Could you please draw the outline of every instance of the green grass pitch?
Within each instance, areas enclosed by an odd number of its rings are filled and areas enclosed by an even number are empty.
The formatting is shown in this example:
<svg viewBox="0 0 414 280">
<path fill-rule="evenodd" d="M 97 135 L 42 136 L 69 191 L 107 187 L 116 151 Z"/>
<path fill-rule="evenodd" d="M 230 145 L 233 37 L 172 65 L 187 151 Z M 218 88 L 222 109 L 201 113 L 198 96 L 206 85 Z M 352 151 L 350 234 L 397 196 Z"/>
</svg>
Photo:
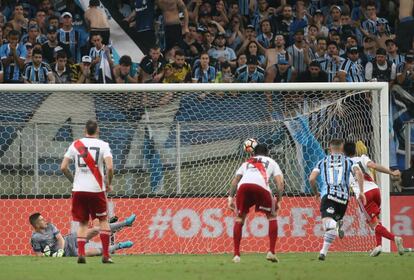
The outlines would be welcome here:
<svg viewBox="0 0 414 280">
<path fill-rule="evenodd" d="M 59 258 L 13 257 L 0 257 L 0 279 L 9 280 L 43 280 L 47 279 L 62 280 L 98 280 L 148 279 L 173 280 L 198 279 L 202 280 L 213 279 L 247 279 L 251 280 L 258 279 L 315 279 L 320 280 L 331 279 L 367 279 L 374 280 L 385 279 L 389 280 L 414 279 L 414 257 L 411 253 L 401 256 L 394 254 L 383 254 L 376 258 L 373 258 L 361 253 L 330 253 L 324 262 L 318 261 L 316 253 L 292 253 L 288 254 L 278 254 L 281 263 L 271 263 L 265 260 L 265 254 L 248 254 L 242 255 L 242 262 L 237 264 L 231 263 L 231 255 L 152 255 L 130 256 L 113 256 L 115 264 L 107 265 L 102 264 L 99 257 L 87 258 L 87 265 L 78 265 L 75 258 Z"/>
</svg>

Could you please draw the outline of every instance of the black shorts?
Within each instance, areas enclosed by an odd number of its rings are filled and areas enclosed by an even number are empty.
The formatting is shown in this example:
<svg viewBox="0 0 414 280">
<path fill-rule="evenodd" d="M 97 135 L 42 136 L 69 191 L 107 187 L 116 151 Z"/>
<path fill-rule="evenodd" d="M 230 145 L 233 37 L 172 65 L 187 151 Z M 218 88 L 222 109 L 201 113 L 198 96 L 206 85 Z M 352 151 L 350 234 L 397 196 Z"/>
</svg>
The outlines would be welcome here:
<svg viewBox="0 0 414 280">
<path fill-rule="evenodd" d="M 165 50 L 167 51 L 176 46 L 182 46 L 183 39 L 182 38 L 182 28 L 180 24 L 174 24 L 170 25 L 166 25 L 164 26 L 165 36 Z"/>
<path fill-rule="evenodd" d="M 335 201 L 331 200 L 327 198 L 327 195 L 326 195 L 322 197 L 321 201 L 320 210 L 322 218 L 330 217 L 334 219 L 336 221 L 341 220 L 345 214 L 347 207 L 347 203 L 345 204 L 339 203 Z"/>
<path fill-rule="evenodd" d="M 412 48 L 412 44 L 414 37 L 414 18 L 412 17 L 408 17 L 406 18 L 401 20 L 401 21 L 397 28 L 396 33 L 396 37 L 397 43 L 399 50 L 401 53 L 405 53 Z"/>
</svg>

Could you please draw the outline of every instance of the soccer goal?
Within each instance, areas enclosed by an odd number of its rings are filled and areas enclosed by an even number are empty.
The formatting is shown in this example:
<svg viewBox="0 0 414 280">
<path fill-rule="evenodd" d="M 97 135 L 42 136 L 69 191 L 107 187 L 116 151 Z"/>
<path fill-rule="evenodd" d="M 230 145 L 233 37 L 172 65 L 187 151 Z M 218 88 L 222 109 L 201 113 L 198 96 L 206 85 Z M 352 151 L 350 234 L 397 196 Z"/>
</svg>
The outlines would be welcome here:
<svg viewBox="0 0 414 280">
<path fill-rule="evenodd" d="M 34 212 L 40 212 L 66 235 L 75 228 L 71 223 L 70 203 L 71 185 L 61 173 L 59 168 L 63 155 L 72 141 L 83 136 L 84 123 L 89 119 L 96 119 L 100 127 L 100 138 L 110 143 L 113 155 L 115 172 L 114 191 L 108 194 L 111 217 L 117 215 L 121 220 L 134 212 L 138 218 L 134 226 L 116 234 L 115 239 L 130 239 L 136 243 L 128 253 L 219 253 L 232 251 L 233 213 L 225 207 L 230 182 L 237 168 L 249 156 L 241 149 L 245 139 L 253 138 L 269 147 L 271 156 L 280 164 L 286 180 L 285 196 L 279 216 L 279 235 L 277 246 L 278 252 L 296 252 L 317 251 L 320 246 L 322 231 L 317 200 L 311 196 L 307 179 L 316 162 L 325 155 L 328 142 L 334 137 L 360 142 L 359 149 L 384 166 L 388 166 L 389 150 L 388 87 L 387 83 L 329 83 L 323 84 L 293 83 L 289 84 L 145 84 L 123 85 L 109 84 L 71 85 L 0 85 L 0 208 L 2 212 L 1 227 L 0 254 L 31 254 L 31 249 L 28 243 L 31 231 L 27 216 Z M 332 249 L 340 251 L 367 251 L 374 246 L 374 239 L 353 197 L 345 218 L 345 239 L 335 242 Z M 267 220 L 262 215 L 251 212 L 243 231 L 242 252 L 267 251 Z M 375 175 L 382 190 L 382 223 L 389 228 L 390 222 L 389 177 L 382 175 Z M 385 251 L 390 250 L 390 243 L 384 242 Z"/>
</svg>

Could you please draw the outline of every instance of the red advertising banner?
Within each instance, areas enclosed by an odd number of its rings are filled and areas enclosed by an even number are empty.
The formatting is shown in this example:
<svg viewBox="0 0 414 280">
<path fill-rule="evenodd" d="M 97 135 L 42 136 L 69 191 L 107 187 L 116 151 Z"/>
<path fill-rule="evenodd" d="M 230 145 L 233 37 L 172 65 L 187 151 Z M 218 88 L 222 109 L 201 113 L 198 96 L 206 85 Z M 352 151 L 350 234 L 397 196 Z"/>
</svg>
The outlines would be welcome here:
<svg viewBox="0 0 414 280">
<path fill-rule="evenodd" d="M 133 247 L 121 252 L 134 254 L 151 253 L 211 253 L 232 252 L 233 244 L 232 238 L 234 218 L 234 214 L 226 208 L 226 198 L 149 198 L 147 199 L 111 199 L 109 203 L 115 214 L 122 220 L 134 212 L 138 217 L 133 226 L 125 228 L 115 234 L 115 241 L 131 240 L 135 243 Z M 71 223 L 70 208 L 70 199 L 7 199 L 0 201 L 3 216 L 0 220 L 0 255 L 23 255 L 32 254 L 30 239 L 32 229 L 28 221 L 29 214 L 40 211 L 44 217 L 58 227 L 64 236 L 76 227 Z M 318 207 L 318 201 L 311 197 L 291 197 L 283 199 L 282 208 L 278 215 L 278 231 L 277 252 L 315 252 L 320 250 L 323 232 Z M 337 239 L 331 248 L 337 251 L 368 251 L 374 247 L 374 238 L 355 202 L 351 201 L 344 219 L 345 238 L 341 240 Z M 391 228 L 394 233 L 403 237 L 405 247 L 414 247 L 414 196 L 392 196 L 391 201 Z M 242 252 L 266 252 L 268 245 L 268 224 L 264 215 L 251 212 L 243 230 Z"/>
</svg>

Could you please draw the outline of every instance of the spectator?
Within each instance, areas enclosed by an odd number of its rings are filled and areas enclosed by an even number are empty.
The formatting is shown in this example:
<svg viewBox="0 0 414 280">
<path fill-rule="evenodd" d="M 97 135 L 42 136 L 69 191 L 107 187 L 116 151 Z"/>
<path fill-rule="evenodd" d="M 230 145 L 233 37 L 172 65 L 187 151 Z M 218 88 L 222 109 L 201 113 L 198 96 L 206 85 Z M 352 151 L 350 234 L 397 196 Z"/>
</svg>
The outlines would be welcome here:
<svg viewBox="0 0 414 280">
<path fill-rule="evenodd" d="M 188 12 L 183 0 L 166 0 L 164 1 L 159 1 L 158 6 L 161 10 L 163 14 L 164 20 L 164 28 L 165 34 L 166 50 L 168 50 L 175 46 L 182 46 L 182 34 L 188 33 L 188 22 L 189 24 L 188 16 Z M 183 13 L 184 18 L 183 21 L 183 27 L 180 23 L 179 13 Z"/>
<path fill-rule="evenodd" d="M 266 70 L 266 73 L 265 78 L 266 76 L 265 82 L 270 83 L 286 83 L 291 82 L 295 79 L 296 75 L 295 71 L 294 71 L 292 66 L 289 63 L 289 57 L 288 53 L 284 54 L 279 54 L 278 59 L 276 64 Z"/>
<path fill-rule="evenodd" d="M 190 33 L 192 32 L 189 32 L 185 34 L 183 39 L 183 43 L 181 47 L 185 54 L 187 62 L 192 63 L 195 59 L 195 58 L 199 57 L 199 53 L 203 50 L 200 44 L 194 39 L 192 34 Z M 191 26 L 188 28 L 192 29 L 196 27 L 195 26 Z"/>
<path fill-rule="evenodd" d="M 47 83 L 53 83 L 55 82 L 53 73 L 49 65 L 42 61 L 42 52 L 38 49 L 34 49 L 32 55 L 32 61 L 25 65 L 23 77 L 24 83 L 38 84 Z"/>
<path fill-rule="evenodd" d="M 233 49 L 230 48 L 226 46 L 226 41 L 225 34 L 223 33 L 219 33 L 214 40 L 215 46 L 208 51 L 209 56 L 220 63 L 222 63 L 225 61 L 229 62 L 232 67 L 236 67 L 236 55 Z"/>
<path fill-rule="evenodd" d="M 127 55 L 125 55 L 120 58 L 119 63 L 119 65 L 114 66 L 114 75 L 116 83 L 137 83 L 138 81 L 138 76 L 136 68 L 134 67 L 133 66 L 131 57 Z"/>
<path fill-rule="evenodd" d="M 339 34 L 341 39 L 341 42 L 345 42 L 349 36 L 356 36 L 357 40 L 357 42 L 361 43 L 363 37 L 362 33 L 355 25 L 352 21 L 350 14 L 347 12 L 343 12 L 341 16 L 341 25 L 338 31 Z"/>
<path fill-rule="evenodd" d="M 373 61 L 366 64 L 365 71 L 365 77 L 367 81 L 390 82 L 390 86 L 393 84 L 396 77 L 396 65 L 393 63 L 387 60 L 386 54 L 386 50 L 380 47 L 376 52 L 376 57 Z"/>
<path fill-rule="evenodd" d="M 273 14 L 273 8 L 269 8 L 269 4 L 268 4 L 267 0 L 259 0 L 255 1 L 250 1 L 249 4 L 249 14 L 251 19 L 251 23 L 255 28 L 258 33 L 260 33 L 260 27 L 262 20 L 267 19 Z"/>
<path fill-rule="evenodd" d="M 390 39 L 386 41 L 385 42 L 387 53 L 387 60 L 389 60 L 393 62 L 397 66 L 403 62 L 404 62 L 405 58 L 404 55 L 398 53 L 398 48 L 394 40 Z"/>
<path fill-rule="evenodd" d="M 200 56 L 200 62 L 198 67 L 194 69 L 194 73 L 192 78 L 192 82 L 195 83 L 211 83 L 215 81 L 216 77 L 216 73 L 215 68 L 209 65 L 210 60 L 207 52 L 203 52 Z"/>
<path fill-rule="evenodd" d="M 363 65 L 359 62 L 359 52 L 357 47 L 352 47 L 348 49 L 347 48 L 347 53 L 348 57 L 343 63 L 338 73 L 339 81 L 342 82 L 364 82 L 365 80 L 364 69 Z"/>
<path fill-rule="evenodd" d="M 51 18 L 50 17 L 54 16 L 55 11 L 50 0 L 41 0 L 39 6 L 39 10 L 43 10 L 46 14 L 46 18 L 47 17 Z"/>
<path fill-rule="evenodd" d="M 361 64 L 365 67 L 366 63 L 371 61 L 375 58 L 376 54 L 376 49 L 377 49 L 375 41 L 370 37 L 365 37 L 363 40 L 363 49 L 359 56 Z"/>
<path fill-rule="evenodd" d="M 314 25 L 318 28 L 319 32 L 318 36 L 327 37 L 328 35 L 329 29 L 324 24 L 324 16 L 321 10 L 319 9 L 317 9 L 313 15 L 313 25 Z M 305 35 L 307 35 L 308 29 L 309 26 L 306 26 L 304 30 L 305 31 Z"/>
<path fill-rule="evenodd" d="M 202 33 L 202 37 L 203 39 L 202 44 L 202 48 L 204 51 L 208 51 L 215 46 L 213 46 L 214 38 L 211 33 L 207 30 L 202 29 L 201 31 Z"/>
<path fill-rule="evenodd" d="M 358 47 L 361 55 L 362 52 L 362 48 L 361 50 L 358 46 L 358 38 L 354 35 L 349 35 L 346 39 L 345 45 L 345 49 L 347 49 L 353 47 Z M 340 56 L 343 57 L 345 59 L 347 58 L 347 54 L 345 53 L 344 53 Z"/>
<path fill-rule="evenodd" d="M 220 71 L 217 73 L 215 82 L 218 83 L 233 83 L 234 79 L 234 75 L 233 75 L 231 70 L 231 66 L 228 62 L 224 62 L 221 66 L 221 71 Z"/>
<path fill-rule="evenodd" d="M 24 66 L 24 62 L 26 58 L 27 53 L 26 49 L 24 45 L 19 43 L 20 33 L 16 30 L 12 30 L 8 35 L 8 39 L 9 43 L 3 45 L 0 49 L 0 54 L 2 62 L 4 69 L 4 77 L 5 75 L 4 81 L 7 83 L 21 83 L 22 81 L 21 71 L 23 70 Z"/>
<path fill-rule="evenodd" d="M 256 38 L 257 42 L 258 43 L 265 49 L 269 48 L 274 39 L 274 36 L 272 32 L 270 21 L 269 19 L 263 19 L 260 23 L 260 36 L 259 34 Z"/>
<path fill-rule="evenodd" d="M 100 34 L 94 34 L 91 39 L 94 45 L 89 51 L 89 55 L 92 59 L 91 67 L 93 71 L 93 78 L 99 83 L 112 83 L 114 80 L 112 75 L 113 63 L 109 48 L 103 43 L 102 38 Z"/>
<path fill-rule="evenodd" d="M 75 62 L 79 62 L 81 57 L 81 47 L 86 46 L 86 41 L 78 30 L 73 29 L 72 14 L 68 12 L 64 12 L 61 16 L 62 22 L 62 27 L 58 31 L 58 41 L 63 43 L 67 45 L 71 52 L 71 56 Z"/>
<path fill-rule="evenodd" d="M 376 8 L 375 2 L 373 0 L 372 2 L 368 2 L 365 7 L 365 8 L 367 15 L 367 19 L 361 23 L 361 30 L 364 34 L 366 36 L 372 35 L 376 35 L 378 31 L 377 28 L 377 22 L 382 23 L 385 25 L 385 29 L 388 34 L 390 33 L 390 29 L 388 21 L 384 18 L 381 18 L 377 17 Z"/>
<path fill-rule="evenodd" d="M 12 24 L 14 30 L 18 31 L 21 34 L 27 29 L 28 25 L 28 20 L 25 16 L 24 13 L 24 9 L 22 4 L 21 3 L 17 3 L 14 8 L 13 19 L 8 22 Z"/>
<path fill-rule="evenodd" d="M 227 15 L 230 21 L 235 17 L 239 17 L 241 19 L 242 14 L 240 14 L 239 9 L 239 5 L 237 1 L 235 2 L 230 2 Z"/>
<path fill-rule="evenodd" d="M 410 192 L 408 191 L 414 192 L 414 158 L 412 155 L 410 163 L 410 168 L 407 169 L 402 171 L 400 177 L 401 181 L 399 182 L 402 188 L 402 192 Z"/>
<path fill-rule="evenodd" d="M 33 47 L 32 43 L 28 42 L 24 45 L 25 47 L 27 52 L 26 54 L 26 58 L 24 62 L 24 64 L 26 64 L 32 61 L 32 55 Z"/>
<path fill-rule="evenodd" d="M 54 76 L 55 83 L 62 84 L 68 84 L 72 82 L 72 74 L 70 65 L 68 63 L 67 55 L 65 51 L 61 50 L 62 51 L 57 52 L 56 59 L 56 63 L 51 64 L 51 68 Z"/>
<path fill-rule="evenodd" d="M 331 41 L 337 42 L 336 43 L 339 49 L 339 54 L 342 55 L 346 55 L 346 52 L 342 49 L 342 45 L 341 38 L 337 30 L 333 29 L 329 31 L 329 34 L 328 39 Z"/>
<path fill-rule="evenodd" d="M 166 62 L 164 58 L 161 53 L 160 46 L 153 46 L 150 50 L 148 55 L 143 58 L 140 63 L 140 67 L 138 81 L 142 83 L 159 83 L 163 79 L 164 73 L 164 69 Z"/>
<path fill-rule="evenodd" d="M 263 54 L 265 50 L 257 41 L 250 41 L 250 42 L 246 40 L 245 42 L 249 42 L 248 43 L 246 47 L 242 46 L 239 51 L 239 53 L 244 52 L 246 55 L 246 57 L 253 56 L 257 57 L 259 65 L 262 67 L 264 67 L 266 60 L 265 62 L 265 57 Z"/>
<path fill-rule="evenodd" d="M 339 81 L 338 73 L 342 64 L 345 62 L 345 58 L 340 57 L 339 54 L 339 50 L 338 46 L 336 42 L 332 41 L 328 43 L 327 50 L 327 54 L 325 59 L 320 60 L 321 68 L 324 71 L 328 74 L 328 82 L 334 82 Z"/>
<path fill-rule="evenodd" d="M 240 83 L 260 83 L 264 82 L 264 70 L 262 69 L 258 69 L 258 61 L 256 56 L 251 55 L 247 57 L 247 67 L 243 68 L 246 69 L 238 74 L 236 81 Z"/>
<path fill-rule="evenodd" d="M 175 51 L 174 63 L 169 63 L 165 66 L 165 70 L 163 83 L 186 83 L 191 81 L 191 67 L 185 61 L 185 57 L 184 53 L 180 50 Z"/>
<path fill-rule="evenodd" d="M 28 31 L 28 33 L 22 36 L 21 41 L 21 43 L 26 44 L 24 43 L 30 42 L 33 46 L 35 43 L 39 43 L 42 44 L 47 41 L 47 37 L 40 33 L 39 26 L 35 24 L 36 25 L 30 25 Z"/>
<path fill-rule="evenodd" d="M 308 26 L 308 33 L 304 32 L 305 36 L 305 43 L 310 46 L 311 49 L 315 49 L 316 47 L 317 41 L 317 37 L 319 33 L 318 27 L 315 25 L 311 24 L 309 25 Z"/>
<path fill-rule="evenodd" d="M 377 46 L 377 47 L 386 49 L 386 45 L 385 42 L 390 39 L 393 40 L 395 39 L 395 35 L 390 33 L 386 31 L 386 27 L 384 23 L 378 21 L 377 24 L 377 33 L 375 37 L 374 38 L 376 42 Z"/>
<path fill-rule="evenodd" d="M 71 53 L 69 49 L 68 45 L 58 41 L 57 38 L 57 30 L 55 26 L 51 25 L 47 27 L 47 41 L 42 44 L 43 60 L 44 61 L 50 64 L 55 62 L 54 58 L 55 56 L 55 48 L 59 46 L 66 54 L 66 56 L 70 61 L 71 57 Z"/>
<path fill-rule="evenodd" d="M 287 4 L 283 6 L 282 13 L 280 16 L 273 15 L 270 20 L 271 21 L 272 29 L 274 34 L 281 34 L 283 35 L 289 47 L 293 42 L 290 37 L 298 30 L 305 28 L 307 24 L 305 20 L 299 20 L 293 17 L 292 8 L 290 5 Z"/>
<path fill-rule="evenodd" d="M 400 0 L 399 11 L 399 20 L 400 22 L 397 28 L 397 43 L 399 48 L 402 53 L 405 53 L 411 49 L 414 48 L 413 44 L 414 40 L 414 27 L 413 29 L 414 21 L 413 13 L 414 5 L 414 0 Z"/>
<path fill-rule="evenodd" d="M 247 67 L 247 55 L 244 53 L 243 53 L 239 55 L 237 59 L 237 66 L 235 72 L 235 76 L 237 79 L 237 77 L 244 67 Z"/>
<path fill-rule="evenodd" d="M 46 11 L 40 9 L 36 11 L 36 15 L 35 19 L 38 26 L 39 26 L 40 32 L 40 33 L 45 34 L 46 32 L 46 26 L 47 28 L 46 21 Z"/>
<path fill-rule="evenodd" d="M 306 71 L 299 73 L 298 78 L 298 82 L 328 82 L 328 76 L 326 72 L 322 70 L 321 69 L 320 63 L 314 60 L 310 63 L 308 68 Z"/>
<path fill-rule="evenodd" d="M 110 44 L 110 28 L 106 13 L 98 7 L 101 5 L 99 0 L 89 0 L 89 8 L 85 11 L 84 16 L 85 22 L 90 33 L 91 37 L 95 34 L 99 34 L 102 38 L 103 44 L 108 45 Z"/>
<path fill-rule="evenodd" d="M 223 0 L 220 0 L 216 1 L 215 11 L 213 11 L 212 17 L 214 21 L 219 23 L 222 26 L 226 26 L 229 22 L 229 18 L 228 20 L 226 9 Z"/>
<path fill-rule="evenodd" d="M 241 45 L 244 38 L 243 33 L 245 32 L 244 31 L 241 18 L 237 16 L 232 17 L 229 27 L 231 28 L 227 30 L 228 42 L 229 47 L 235 50 Z M 249 28 L 253 28 L 254 31 L 254 26 L 249 26 Z"/>
<path fill-rule="evenodd" d="M 304 40 L 304 32 L 302 29 L 298 29 L 295 33 L 294 37 L 295 43 L 291 46 L 287 48 L 287 51 L 292 59 L 292 65 L 297 72 L 301 72 L 306 70 L 307 66 L 307 61 L 309 61 L 309 59 L 308 58 L 306 62 L 305 60 L 305 52 L 308 52 L 309 47 Z M 306 57 L 308 57 L 308 53 L 306 53 Z"/>
<path fill-rule="evenodd" d="M 313 51 L 311 48 L 309 52 L 310 60 L 316 60 L 321 61 L 327 58 L 327 42 L 326 38 L 322 37 L 318 37 L 317 40 L 316 49 Z"/>
<path fill-rule="evenodd" d="M 71 71 L 72 83 L 84 84 L 91 83 L 92 79 L 92 75 L 91 66 L 92 58 L 89 56 L 83 56 L 81 60 L 81 63 L 77 64 L 72 64 L 71 67 Z"/>
<path fill-rule="evenodd" d="M 341 18 L 342 10 L 339 6 L 335 5 L 332 5 L 330 9 L 330 19 L 328 24 L 327 25 L 328 29 L 331 30 L 339 30 L 341 26 Z"/>
<path fill-rule="evenodd" d="M 266 49 L 265 55 L 266 63 L 266 69 L 272 66 L 277 63 L 277 59 L 279 56 L 279 54 L 284 54 L 286 53 L 285 46 L 285 40 L 283 35 L 276 35 L 274 39 L 274 45 L 273 43 L 274 48 L 272 48 Z"/>
<path fill-rule="evenodd" d="M 397 68 L 397 83 L 403 87 L 406 90 L 410 91 L 414 89 L 414 50 L 409 50 L 405 56 L 405 61 L 398 65 Z"/>
<path fill-rule="evenodd" d="M 48 28 L 49 26 L 53 26 L 57 29 L 55 30 L 59 30 L 59 17 L 52 15 L 54 16 L 51 16 L 47 19 L 48 23 Z"/>
<path fill-rule="evenodd" d="M 218 22 L 211 20 L 207 25 L 207 30 L 214 36 L 215 36 L 219 33 L 221 34 L 225 34 L 225 30 L 224 29 Z"/>
</svg>

